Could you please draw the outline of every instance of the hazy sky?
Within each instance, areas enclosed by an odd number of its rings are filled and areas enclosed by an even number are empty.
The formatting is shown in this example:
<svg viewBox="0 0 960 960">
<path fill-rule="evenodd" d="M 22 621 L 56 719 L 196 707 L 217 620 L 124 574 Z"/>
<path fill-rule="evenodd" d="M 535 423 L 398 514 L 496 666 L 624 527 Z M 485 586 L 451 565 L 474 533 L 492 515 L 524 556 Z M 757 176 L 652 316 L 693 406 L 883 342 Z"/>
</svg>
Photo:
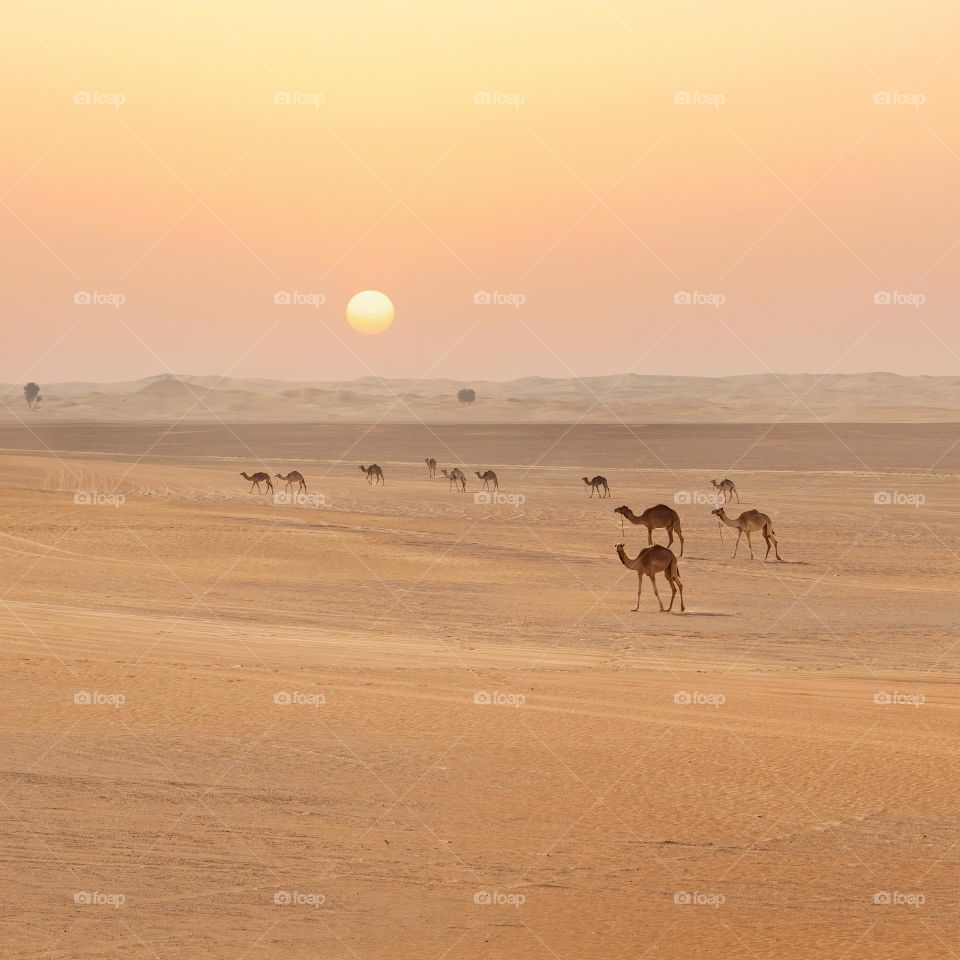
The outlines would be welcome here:
<svg viewBox="0 0 960 960">
<path fill-rule="evenodd" d="M 592 375 L 618 372 L 696 374 L 889 370 L 905 373 L 960 374 L 957 273 L 960 268 L 960 8 L 947 2 L 653 2 L 604 0 L 406 0 L 375 2 L 12 2 L 0 6 L 0 62 L 4 123 L 0 216 L 3 337 L 0 381 L 125 379 L 167 371 L 316 379 L 369 375 L 483 377 Z M 346 325 L 343 308 L 353 292 L 380 288 L 396 303 L 396 323 L 383 335 L 365 338 Z M 274 304 L 281 290 L 302 302 Z"/>
</svg>

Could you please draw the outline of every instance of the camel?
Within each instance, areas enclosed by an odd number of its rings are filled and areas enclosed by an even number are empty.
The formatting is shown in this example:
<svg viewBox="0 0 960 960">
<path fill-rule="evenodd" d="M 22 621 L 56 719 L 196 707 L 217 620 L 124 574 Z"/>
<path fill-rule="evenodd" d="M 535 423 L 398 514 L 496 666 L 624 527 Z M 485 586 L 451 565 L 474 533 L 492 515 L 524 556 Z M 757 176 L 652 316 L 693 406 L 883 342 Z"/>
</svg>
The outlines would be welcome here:
<svg viewBox="0 0 960 960">
<path fill-rule="evenodd" d="M 260 483 L 265 482 L 269 491 L 273 493 L 273 485 L 269 474 L 261 471 L 249 476 L 246 472 L 242 472 L 241 476 L 252 484 L 250 491 L 252 493 L 255 486 L 258 493 L 262 492 L 260 488 Z"/>
<path fill-rule="evenodd" d="M 498 479 L 496 473 L 491 470 L 486 470 L 482 475 L 479 471 L 475 471 L 477 477 L 483 481 L 482 485 L 483 489 L 489 489 L 488 484 L 492 482 L 494 491 L 499 491 Z"/>
<path fill-rule="evenodd" d="M 606 496 L 609 497 L 610 493 L 606 478 L 602 476 L 598 475 L 589 480 L 587 477 L 582 477 L 583 482 L 590 488 L 590 498 L 596 489 L 601 498 L 605 498 L 601 489 L 606 492 Z"/>
<path fill-rule="evenodd" d="M 437 462 L 435 458 L 430 457 L 425 459 L 424 463 L 425 462 L 428 468 L 428 472 L 430 477 L 435 479 L 437 472 Z"/>
<path fill-rule="evenodd" d="M 293 483 L 298 483 L 298 489 L 297 493 L 306 493 L 307 489 L 303 475 L 299 471 L 293 470 L 285 476 L 277 473 L 276 478 L 286 483 L 286 490 L 289 490 Z"/>
<path fill-rule="evenodd" d="M 366 475 L 368 484 L 381 483 L 385 483 L 383 472 L 379 465 L 375 464 L 372 464 L 368 467 L 362 465 L 358 468 Z"/>
<path fill-rule="evenodd" d="M 714 489 L 718 489 L 722 492 L 724 505 L 730 501 L 735 494 L 739 504 L 741 502 L 734 482 L 728 478 L 719 481 L 713 479 L 710 481 Z"/>
<path fill-rule="evenodd" d="M 732 519 L 727 516 L 723 507 L 710 511 L 721 521 L 729 526 L 738 529 L 738 535 L 733 556 L 735 560 L 741 536 L 746 532 L 751 559 L 754 558 L 751 539 L 751 532 L 761 531 L 767 544 L 765 561 L 769 555 L 771 545 L 774 550 L 777 561 L 782 561 L 778 549 L 778 542 L 772 527 L 772 522 L 769 516 L 756 510 L 750 510 L 743 513 L 736 519 Z"/>
<path fill-rule="evenodd" d="M 648 544 L 653 545 L 652 530 L 664 527 L 668 533 L 668 547 L 672 546 L 675 532 L 681 545 L 680 556 L 683 556 L 684 538 L 681 530 L 679 516 L 676 511 L 664 504 L 659 504 L 644 511 L 640 516 L 636 516 L 626 505 L 616 508 L 614 512 L 621 515 L 634 524 L 646 526 L 648 533 Z"/>
<path fill-rule="evenodd" d="M 637 604 L 633 609 L 634 613 L 639 610 L 643 578 L 644 574 L 649 577 L 660 608 L 660 612 L 671 612 L 679 587 L 681 612 L 685 611 L 683 595 L 683 586 L 679 574 L 677 558 L 671 550 L 660 545 L 653 545 L 641 550 L 635 559 L 629 558 L 624 550 L 624 544 L 616 544 L 616 549 L 622 564 L 629 569 L 636 570 L 638 574 L 638 585 Z M 664 607 L 658 591 L 655 577 L 655 573 L 663 573 L 671 588 L 671 600 L 668 609 Z"/>
<path fill-rule="evenodd" d="M 444 477 L 448 479 L 449 483 L 449 489 L 453 489 L 457 484 L 461 484 L 461 492 L 465 492 L 466 486 L 466 477 L 460 468 L 454 468 L 449 473 L 446 469 L 440 470 Z"/>
</svg>

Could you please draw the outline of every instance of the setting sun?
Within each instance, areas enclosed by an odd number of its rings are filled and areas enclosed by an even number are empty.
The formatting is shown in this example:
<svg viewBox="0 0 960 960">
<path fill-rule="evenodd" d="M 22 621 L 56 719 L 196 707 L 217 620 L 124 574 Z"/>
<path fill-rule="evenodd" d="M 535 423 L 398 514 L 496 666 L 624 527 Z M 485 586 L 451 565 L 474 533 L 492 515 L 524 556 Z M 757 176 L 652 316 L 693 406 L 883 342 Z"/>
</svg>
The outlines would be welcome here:
<svg viewBox="0 0 960 960">
<path fill-rule="evenodd" d="M 392 302 L 385 294 L 374 290 L 367 290 L 358 293 L 351 298 L 346 309 L 346 318 L 353 329 L 362 334 L 367 335 L 380 334 L 390 327 L 395 317 L 395 310 Z"/>
</svg>

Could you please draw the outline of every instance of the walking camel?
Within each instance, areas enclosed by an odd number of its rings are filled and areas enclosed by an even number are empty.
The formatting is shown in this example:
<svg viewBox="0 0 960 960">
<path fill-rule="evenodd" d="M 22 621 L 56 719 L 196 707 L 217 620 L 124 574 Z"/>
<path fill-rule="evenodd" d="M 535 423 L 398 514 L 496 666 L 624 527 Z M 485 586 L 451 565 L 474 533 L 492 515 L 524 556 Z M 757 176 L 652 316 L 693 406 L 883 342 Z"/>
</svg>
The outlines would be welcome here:
<svg viewBox="0 0 960 960">
<path fill-rule="evenodd" d="M 769 516 L 756 510 L 748 510 L 735 519 L 728 518 L 723 507 L 712 511 L 713 515 L 717 516 L 719 520 L 731 527 L 738 529 L 738 535 L 733 556 L 735 560 L 741 536 L 746 532 L 751 559 L 754 559 L 752 548 L 751 533 L 761 531 L 766 542 L 767 548 L 765 561 L 773 547 L 777 561 L 782 561 L 778 549 L 778 542 L 773 529 L 771 520 Z"/>
<path fill-rule="evenodd" d="M 435 458 L 430 457 L 425 459 L 424 463 L 425 462 L 428 468 L 428 471 L 430 478 L 435 478 L 437 473 L 437 462 Z"/>
<path fill-rule="evenodd" d="M 609 488 L 605 477 L 598 475 L 589 480 L 587 477 L 582 477 L 582 480 L 590 490 L 591 499 L 596 489 L 601 499 L 605 497 L 601 489 L 606 492 L 606 497 L 610 496 Z"/>
<path fill-rule="evenodd" d="M 440 470 L 444 477 L 448 479 L 449 483 L 448 489 L 452 489 L 459 483 L 461 487 L 461 492 L 465 492 L 466 486 L 466 477 L 460 468 L 454 468 L 449 473 L 446 469 Z"/>
<path fill-rule="evenodd" d="M 671 612 L 679 587 L 681 612 L 685 611 L 683 588 L 679 573 L 677 558 L 671 550 L 660 545 L 653 545 L 641 550 L 636 558 L 631 558 L 624 552 L 624 544 L 616 544 L 616 549 L 621 562 L 629 569 L 636 570 L 638 574 L 638 582 L 637 605 L 633 608 L 634 613 L 639 611 L 643 578 L 644 574 L 649 577 L 660 608 L 660 612 Z M 669 607 L 664 607 L 657 588 L 655 573 L 663 573 L 671 588 L 671 599 Z"/>
<path fill-rule="evenodd" d="M 372 464 L 368 467 L 361 464 L 359 468 L 366 476 L 368 484 L 381 483 L 385 483 L 383 472 L 379 465 Z"/>
<path fill-rule="evenodd" d="M 482 475 L 479 471 L 475 471 L 477 477 L 483 481 L 482 488 L 485 489 L 489 489 L 488 485 L 492 482 L 494 491 L 499 491 L 498 479 L 496 473 L 491 470 L 486 470 Z"/>
<path fill-rule="evenodd" d="M 672 546 L 675 532 L 680 543 L 680 556 L 683 556 L 684 538 L 681 530 L 679 516 L 676 511 L 664 504 L 659 504 L 644 511 L 640 516 L 636 516 L 627 506 L 616 507 L 614 512 L 621 515 L 634 524 L 646 526 L 648 533 L 648 544 L 653 545 L 652 530 L 660 528 L 666 528 L 668 535 L 668 547 Z"/>
<path fill-rule="evenodd" d="M 286 483 L 286 489 L 288 492 L 293 483 L 298 483 L 298 488 L 297 493 L 305 493 L 307 489 L 304 477 L 299 471 L 293 470 L 285 476 L 277 473 L 276 478 Z"/>
<path fill-rule="evenodd" d="M 261 471 L 249 476 L 246 472 L 241 472 L 242 477 L 253 484 L 249 492 L 253 492 L 255 486 L 258 493 L 262 493 L 260 486 L 261 482 L 266 483 L 268 490 L 273 493 L 273 485 L 269 474 Z"/>
<path fill-rule="evenodd" d="M 735 494 L 739 504 L 741 502 L 734 482 L 728 478 L 719 481 L 712 479 L 710 482 L 714 488 L 722 492 L 724 505 L 730 501 Z"/>
</svg>

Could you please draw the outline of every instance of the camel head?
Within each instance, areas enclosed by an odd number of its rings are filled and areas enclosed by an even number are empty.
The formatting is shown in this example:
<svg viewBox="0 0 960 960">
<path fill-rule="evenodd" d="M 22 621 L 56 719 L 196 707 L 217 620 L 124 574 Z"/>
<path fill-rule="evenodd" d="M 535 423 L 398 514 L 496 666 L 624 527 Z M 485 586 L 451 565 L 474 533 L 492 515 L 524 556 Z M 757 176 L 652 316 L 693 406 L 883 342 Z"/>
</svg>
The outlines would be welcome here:
<svg viewBox="0 0 960 960">
<path fill-rule="evenodd" d="M 631 509 L 625 505 L 615 508 L 613 512 L 621 515 L 625 517 L 632 513 Z"/>
<path fill-rule="evenodd" d="M 365 473 L 367 472 L 367 468 L 363 465 L 361 465 L 360 464 L 359 469 Z"/>
<path fill-rule="evenodd" d="M 589 484 L 590 482 L 589 478 L 584 476 L 584 477 L 581 478 L 582 480 L 585 484 Z"/>
<path fill-rule="evenodd" d="M 719 508 L 711 511 L 711 514 L 717 516 L 718 518 L 722 518 L 726 515 L 723 507 Z"/>
</svg>

